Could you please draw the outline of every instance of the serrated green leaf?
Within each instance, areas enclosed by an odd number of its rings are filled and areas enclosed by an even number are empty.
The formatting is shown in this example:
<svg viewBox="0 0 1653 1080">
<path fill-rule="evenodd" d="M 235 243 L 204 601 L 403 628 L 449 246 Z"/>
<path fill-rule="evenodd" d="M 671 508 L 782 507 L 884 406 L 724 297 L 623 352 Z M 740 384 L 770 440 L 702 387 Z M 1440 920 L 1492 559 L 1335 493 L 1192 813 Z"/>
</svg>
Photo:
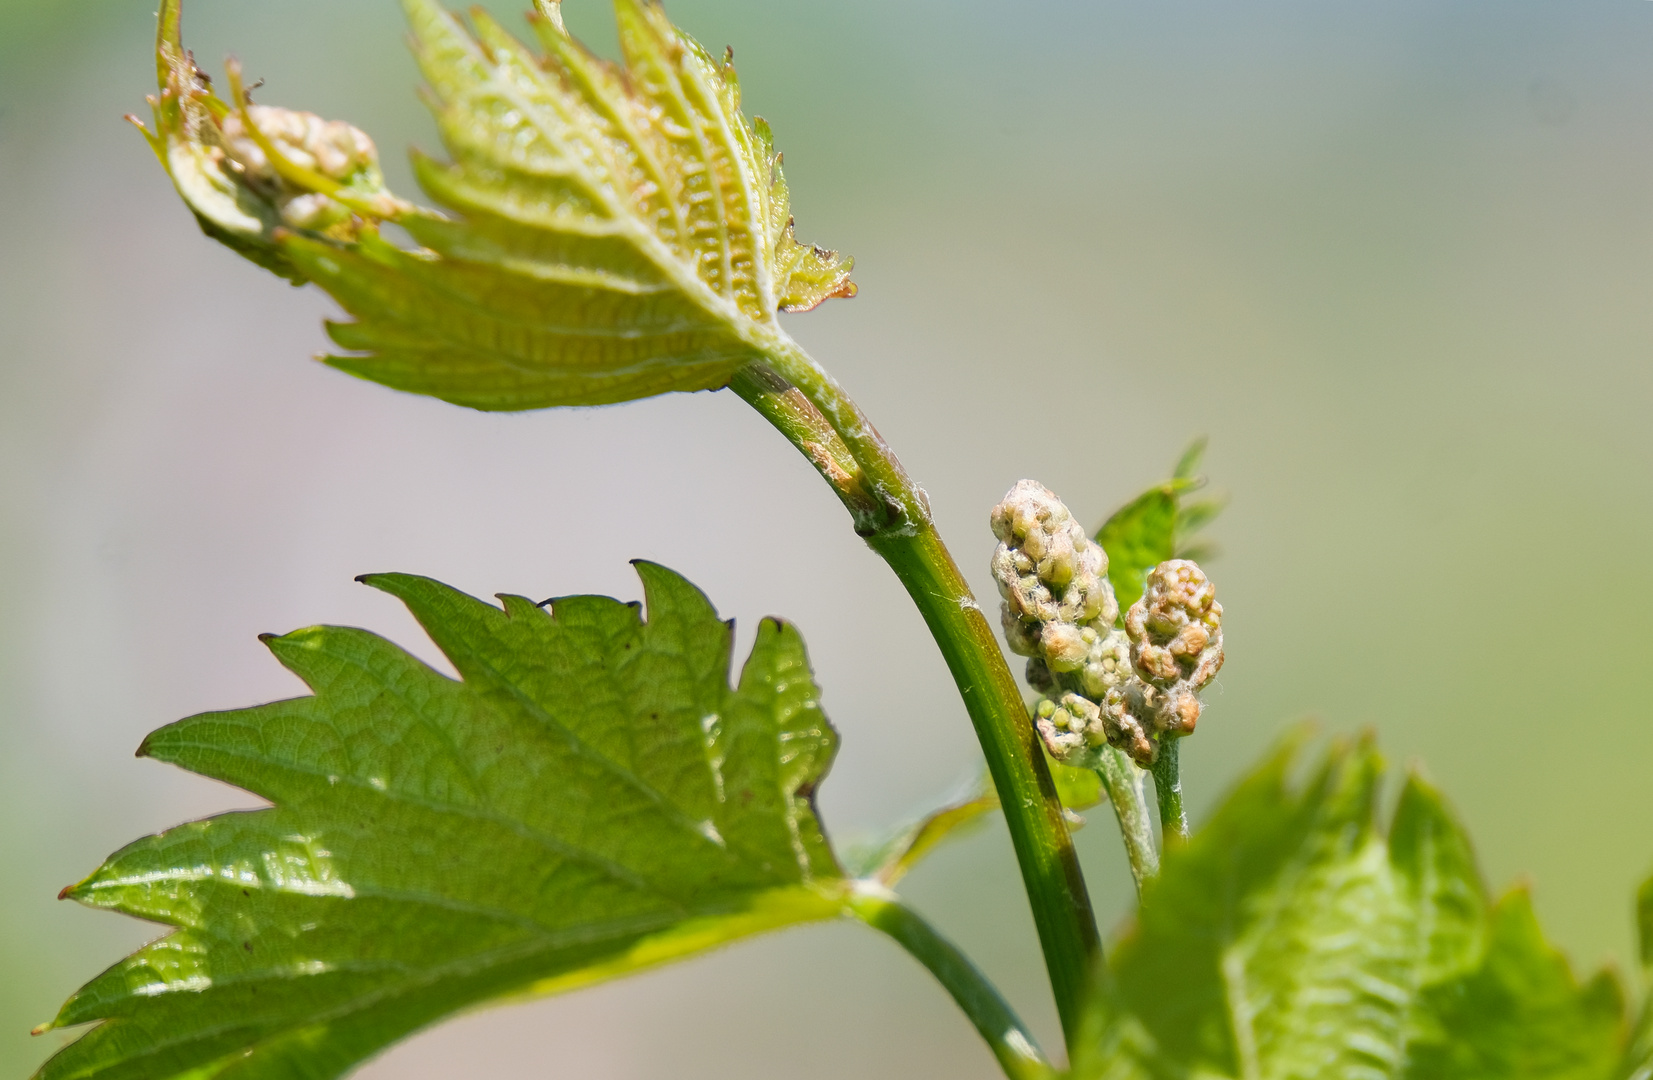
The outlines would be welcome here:
<svg viewBox="0 0 1653 1080">
<path fill-rule="evenodd" d="M 1192 534 L 1207 525 L 1223 510 L 1224 500 L 1211 498 L 1189 503 L 1184 496 L 1204 486 L 1204 478 L 1195 475 L 1207 444 L 1203 437 L 1194 441 L 1177 462 L 1171 479 L 1145 491 L 1114 512 L 1094 536 L 1109 557 L 1108 575 L 1123 612 L 1141 596 L 1147 572 L 1160 563 L 1177 557 L 1208 561 L 1217 552 L 1213 544 L 1189 542 Z"/>
<path fill-rule="evenodd" d="M 1091 1004 L 1087 1043 L 1074 1057 L 1073 1080 L 1149 1077 L 1230 1077 L 1242 1080 L 1293 1080 L 1326 1077 L 1402 1080 L 1606 1077 L 1618 1056 L 1623 1005 L 1615 980 L 1605 974 L 1580 988 L 1563 961 L 1540 937 L 1523 895 L 1490 910 L 1468 841 L 1437 793 L 1416 776 L 1406 784 L 1387 839 L 1373 825 L 1373 805 L 1383 772 L 1368 743 L 1337 747 L 1303 784 L 1290 782 L 1298 747 L 1289 741 L 1236 789 L 1188 844 L 1166 852 L 1160 876 L 1144 890 L 1139 918 L 1115 948 Z"/>
<path fill-rule="evenodd" d="M 1114 512 L 1097 532 L 1095 539 L 1104 548 L 1109 560 L 1108 575 L 1123 612 L 1141 596 L 1147 572 L 1161 562 L 1175 557 L 1175 529 L 1180 481 L 1173 481 L 1144 492 Z"/>
<path fill-rule="evenodd" d="M 1467 835 L 1446 806 L 1439 793 L 1415 773 L 1409 776 L 1396 808 L 1389 835 L 1389 861 L 1402 880 L 1417 917 L 1412 927 L 1416 940 L 1414 951 L 1417 967 L 1414 981 L 1420 986 L 1435 985 L 1466 974 L 1480 963 L 1485 953 L 1488 901 Z"/>
<path fill-rule="evenodd" d="M 1432 1030 L 1420 1035 L 1409 1048 L 1409 1066 L 1403 1076 L 1411 1080 L 1603 1080 L 1611 1074 L 1619 1053 L 1624 1004 L 1617 981 L 1605 972 L 1580 987 L 1563 957 L 1544 941 L 1526 892 L 1518 890 L 1505 897 L 1492 914 L 1485 958 L 1479 967 L 1464 978 L 1426 990 L 1418 1012 L 1432 1020 Z"/>
<path fill-rule="evenodd" d="M 767 125 L 744 118 L 733 65 L 713 58 L 648 0 L 614 0 L 625 66 L 598 60 L 566 32 L 554 2 L 543 2 L 533 22 L 544 53 L 536 55 L 479 9 L 472 11 L 473 34 L 431 0 L 404 0 L 415 50 L 449 161 L 414 155 L 418 182 L 446 213 L 413 206 L 384 190 L 375 164 L 341 181 L 293 167 L 257 184 L 235 154 L 225 123 L 257 127 L 252 114 L 215 96 L 180 43 L 178 0 L 164 0 L 158 39 L 160 83 L 152 145 L 208 234 L 291 281 L 316 281 L 354 318 L 328 327 L 343 352 L 327 362 L 361 377 L 480 409 L 503 410 L 611 403 L 665 392 L 719 388 L 750 361 L 791 345 L 776 316 L 854 293 L 848 258 L 795 241 L 787 188 Z M 330 200 L 324 227 L 292 212 L 295 198 Z M 399 224 L 421 247 L 407 251 L 381 238 L 379 224 Z"/>
<path fill-rule="evenodd" d="M 1617 1080 L 1653 1080 L 1653 993 L 1647 992 L 1653 976 L 1653 876 L 1641 883 L 1636 896 L 1636 914 L 1638 942 L 1642 973 L 1643 1000 L 1622 1061 L 1614 1074 Z"/>
<path fill-rule="evenodd" d="M 402 600 L 462 676 L 453 681 L 368 631 L 324 626 L 265 639 L 277 658 L 310 686 L 315 696 L 187 719 L 153 733 L 142 753 L 255 792 L 275 804 L 267 810 L 222 815 L 149 837 L 124 849 L 67 894 L 78 900 L 178 928 L 93 980 L 66 1003 L 54 1026 L 103 1021 L 41 1068 L 39 1080 L 330 1077 L 452 1011 L 499 995 L 559 991 L 702 950 L 746 934 L 837 914 L 845 883 L 811 804 L 836 747 L 797 631 L 776 619 L 763 622 L 736 687 L 730 687 L 731 629 L 692 585 L 665 568 L 639 562 L 648 610 L 598 596 L 555 600 L 550 611 L 513 595 L 496 608 L 425 578 L 387 574 L 363 579 Z"/>
</svg>

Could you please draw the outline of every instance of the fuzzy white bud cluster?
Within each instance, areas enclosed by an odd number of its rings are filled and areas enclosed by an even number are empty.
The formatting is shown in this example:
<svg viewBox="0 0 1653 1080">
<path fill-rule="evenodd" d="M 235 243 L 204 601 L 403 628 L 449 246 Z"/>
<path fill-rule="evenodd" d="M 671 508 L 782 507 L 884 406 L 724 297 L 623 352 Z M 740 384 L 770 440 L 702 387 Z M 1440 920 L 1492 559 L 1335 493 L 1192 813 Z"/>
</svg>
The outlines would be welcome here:
<svg viewBox="0 0 1653 1080">
<path fill-rule="evenodd" d="M 1158 565 L 1147 577 L 1143 596 L 1129 609 L 1124 619 L 1134 677 L 1109 692 L 1102 704 L 1103 723 L 1109 740 L 1144 766 L 1152 761 L 1162 738 L 1192 734 L 1203 707 L 1197 694 L 1215 677 L 1224 660 L 1220 604 L 1215 599 L 1215 588 L 1201 569 L 1191 560 L 1169 560 Z"/>
<path fill-rule="evenodd" d="M 1118 605 L 1106 576 L 1107 556 L 1087 535 L 1058 497 L 1036 482 L 1027 480 L 1019 481 L 991 513 L 992 529 L 1000 541 L 991 564 L 1003 600 L 1002 619 L 1009 647 L 1020 654 L 1041 659 L 1052 671 L 1067 673 L 1083 669 L 1098 638 L 1086 639 L 1086 628 L 1108 635 L 1118 614 Z"/>
<path fill-rule="evenodd" d="M 376 146 L 365 132 L 341 120 L 326 120 L 316 114 L 270 106 L 250 105 L 247 110 L 253 124 L 284 159 L 300 167 L 347 185 L 365 174 L 371 188 L 380 187 Z M 296 188 L 280 175 L 263 147 L 254 139 L 240 113 L 231 111 L 219 122 L 219 136 L 228 167 L 255 190 L 274 203 L 284 224 L 319 231 L 350 218 L 350 211 L 329 196 Z"/>
<path fill-rule="evenodd" d="M 1100 747 L 1110 744 L 1129 754 L 1141 766 L 1152 764 L 1162 739 L 1192 733 L 1202 707 L 1197 695 L 1222 665 L 1221 607 L 1209 580 L 1195 563 L 1181 559 L 1162 563 L 1148 575 L 1144 595 L 1126 614 L 1124 631 L 1114 628 L 1119 608 L 1107 576 L 1106 553 L 1084 533 L 1060 498 L 1032 480 L 1022 480 L 991 513 L 991 524 L 999 542 L 991 566 L 1003 599 L 1002 622 L 1010 649 L 1029 658 L 1028 682 L 1043 695 L 1034 721 L 1051 755 L 1068 764 L 1094 767 Z"/>
<path fill-rule="evenodd" d="M 1108 740 L 1100 705 L 1109 690 L 1130 677 L 1129 649 L 1125 637 L 1113 627 L 1119 608 L 1107 575 L 1108 558 L 1056 495 L 1032 480 L 1019 481 L 991 513 L 992 528 L 999 541 L 991 566 L 1003 600 L 1000 617 L 1010 649 L 1029 658 L 1028 681 L 1046 695 L 1034 720 L 1054 757 L 1075 764 L 1086 764 Z"/>
<path fill-rule="evenodd" d="M 365 133 L 344 121 L 324 119 L 317 114 L 264 105 L 249 105 L 248 112 L 259 131 L 284 156 L 294 164 L 342 182 L 361 168 L 377 166 L 376 147 Z M 264 151 L 246 130 L 240 114 L 232 111 L 221 120 L 220 129 L 229 155 L 243 167 L 248 178 L 275 182 L 277 173 Z"/>
</svg>

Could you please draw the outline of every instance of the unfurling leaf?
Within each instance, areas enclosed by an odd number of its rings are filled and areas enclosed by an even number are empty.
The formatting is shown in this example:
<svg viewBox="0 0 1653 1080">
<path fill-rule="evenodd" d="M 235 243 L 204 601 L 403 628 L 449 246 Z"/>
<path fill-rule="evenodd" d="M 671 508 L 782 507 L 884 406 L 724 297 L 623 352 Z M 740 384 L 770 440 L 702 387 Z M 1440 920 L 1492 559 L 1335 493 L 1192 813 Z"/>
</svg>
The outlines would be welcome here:
<svg viewBox="0 0 1653 1080">
<path fill-rule="evenodd" d="M 370 140 L 353 128 L 306 114 L 248 105 L 231 66 L 232 101 L 219 99 L 180 42 L 178 0 L 164 0 L 160 15 L 154 148 L 207 233 L 284 278 L 319 283 L 355 320 L 328 326 L 344 353 L 326 358 L 336 367 L 393 387 L 491 411 L 608 403 L 661 393 L 721 387 L 747 362 L 790 343 L 775 317 L 854 293 L 849 260 L 795 240 L 785 180 L 766 123 L 743 117 L 736 73 L 672 25 L 651 0 L 615 0 L 624 68 L 597 59 L 567 33 L 553 0 L 542 0 L 533 22 L 545 53 L 536 56 L 480 10 L 473 10 L 474 36 L 431 0 L 403 0 L 449 163 L 414 155 L 419 183 L 447 213 L 416 207 L 384 190 Z M 383 221 L 401 226 L 421 247 L 406 251 L 380 235 Z"/>
<path fill-rule="evenodd" d="M 887 887 L 895 885 L 915 866 L 944 842 L 962 837 L 1002 806 L 985 770 L 973 782 L 934 809 L 920 815 L 868 843 L 847 851 L 840 847 L 840 855 L 850 873 L 857 877 L 872 879 Z M 1097 772 L 1068 766 L 1046 756 L 1059 799 L 1067 813 L 1070 829 L 1082 828 L 1085 819 L 1075 812 L 1097 806 L 1104 797 Z"/>
<path fill-rule="evenodd" d="M 812 796 L 836 749 L 798 632 L 780 621 L 765 620 L 736 687 L 729 686 L 732 630 L 694 587 L 669 570 L 639 562 L 648 610 L 592 595 L 555 600 L 550 611 L 510 595 L 496 608 L 425 578 L 387 574 L 363 580 L 402 599 L 462 676 L 455 682 L 368 631 L 324 626 L 266 639 L 275 656 L 310 686 L 315 696 L 187 719 L 151 734 L 143 753 L 263 795 L 272 808 L 208 818 L 135 842 L 66 894 L 77 900 L 178 928 L 100 975 L 68 1001 L 53 1026 L 103 1021 L 43 1066 L 39 1080 L 334 1077 L 404 1035 L 458 1009 L 502 994 L 556 992 L 690 954 L 754 932 L 836 915 L 845 883 L 813 810 Z"/>
<path fill-rule="evenodd" d="M 1214 545 L 1190 541 L 1190 537 L 1218 515 L 1224 504 L 1222 498 L 1208 498 L 1190 502 L 1186 496 L 1204 486 L 1205 480 L 1196 473 L 1206 447 L 1203 437 L 1193 442 L 1179 459 L 1171 479 L 1147 490 L 1114 512 L 1094 536 L 1108 554 L 1108 575 L 1123 613 L 1141 596 L 1147 573 L 1161 563 L 1175 558 L 1206 562 L 1217 553 Z"/>
<path fill-rule="evenodd" d="M 1415 776 L 1408 780 L 1387 838 L 1376 828 L 1374 806 L 1383 768 L 1366 743 L 1338 747 L 1301 785 L 1289 782 L 1298 753 L 1295 739 L 1240 785 L 1189 843 L 1166 851 L 1160 876 L 1145 889 L 1138 920 L 1114 949 L 1092 1002 L 1085 1038 L 1074 1057 L 1073 1080 L 1200 1076 L 1271 1080 L 1347 1077 L 1398 1080 L 1609 1080 L 1620 1051 L 1623 1004 L 1616 980 L 1605 973 L 1581 987 L 1562 958 L 1542 940 L 1523 892 L 1489 905 L 1465 835 L 1433 789 Z"/>
</svg>

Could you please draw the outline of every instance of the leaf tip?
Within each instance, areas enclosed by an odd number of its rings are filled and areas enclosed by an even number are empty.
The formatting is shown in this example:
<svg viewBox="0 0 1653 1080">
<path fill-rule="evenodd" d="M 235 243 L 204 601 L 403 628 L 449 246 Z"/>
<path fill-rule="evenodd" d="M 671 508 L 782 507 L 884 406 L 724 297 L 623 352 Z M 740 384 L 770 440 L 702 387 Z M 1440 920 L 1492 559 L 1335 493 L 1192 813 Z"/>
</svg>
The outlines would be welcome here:
<svg viewBox="0 0 1653 1080">
<path fill-rule="evenodd" d="M 93 877 L 64 886 L 57 894 L 57 900 L 81 900 L 84 888 L 97 876 L 93 874 Z"/>
<path fill-rule="evenodd" d="M 535 9 L 531 16 L 543 18 L 548 21 L 560 35 L 567 37 L 568 33 L 561 11 L 561 0 L 535 0 Z"/>
</svg>

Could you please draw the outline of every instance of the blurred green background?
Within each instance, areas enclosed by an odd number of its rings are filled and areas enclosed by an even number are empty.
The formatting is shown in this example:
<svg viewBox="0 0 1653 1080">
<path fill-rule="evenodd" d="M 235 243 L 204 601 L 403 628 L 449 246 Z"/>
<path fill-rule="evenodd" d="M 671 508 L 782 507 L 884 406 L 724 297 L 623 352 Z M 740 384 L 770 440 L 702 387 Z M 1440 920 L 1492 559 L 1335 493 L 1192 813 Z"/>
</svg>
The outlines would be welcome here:
<svg viewBox="0 0 1653 1080">
<path fill-rule="evenodd" d="M 1225 551 L 1211 568 L 1228 613 L 1229 662 L 1184 762 L 1198 812 L 1290 722 L 1316 716 L 1330 732 L 1374 728 L 1394 763 L 1422 762 L 1471 824 L 1491 883 L 1532 882 L 1546 926 L 1582 967 L 1630 960 L 1630 892 L 1653 861 L 1653 366 L 1653 5 L 1641 0 L 1397 0 L 1385 3 L 1074 0 L 671 0 L 671 14 L 709 47 L 734 45 L 749 109 L 771 119 L 785 155 L 801 237 L 855 254 L 862 296 L 792 319 L 793 331 L 849 386 L 928 488 L 946 537 L 986 597 L 987 509 L 1020 476 L 1038 477 L 1093 520 L 1163 473 L 1192 434 L 1211 435 L 1208 471 L 1234 501 L 1212 532 Z M 21 1076 L 62 1041 L 25 1034 L 82 981 L 157 929 L 53 901 L 54 892 L 139 833 L 254 800 L 130 754 L 146 731 L 180 716 L 299 692 L 253 637 L 323 620 L 368 625 L 432 652 L 396 605 L 350 578 L 388 568 L 431 574 L 474 592 L 639 594 L 625 560 L 649 556 L 689 574 L 749 636 L 759 615 L 782 613 L 802 625 L 845 747 L 821 800 L 830 827 L 850 837 L 913 810 L 973 772 L 977 751 L 943 668 L 894 580 L 851 534 L 837 504 L 789 447 L 727 394 L 680 396 L 600 410 L 488 417 L 366 385 L 315 364 L 326 297 L 285 287 L 200 236 L 140 139 L 119 120 L 153 86 L 149 0 L 0 0 L 0 852 L 0 1072 Z M 371 1065 L 363 1075 L 386 1077 L 991 1077 L 993 1062 L 922 970 L 868 932 L 835 925 L 759 940 L 688 965 L 571 997 L 485 1013 L 438 1028 Z M 266 85 L 259 99 L 353 120 L 378 138 L 393 185 L 412 190 L 400 147 L 434 142 L 392 0 L 190 0 L 185 33 L 205 65 L 233 50 Z M 1055 1030 L 1007 840 L 992 826 L 919 870 L 907 891 L 999 980 L 1042 1033 Z M 1111 926 L 1127 912 L 1130 884 L 1105 811 L 1079 835 L 1097 905 Z M 601 0 L 567 0 L 573 28 L 612 52 L 612 30 Z"/>
</svg>

